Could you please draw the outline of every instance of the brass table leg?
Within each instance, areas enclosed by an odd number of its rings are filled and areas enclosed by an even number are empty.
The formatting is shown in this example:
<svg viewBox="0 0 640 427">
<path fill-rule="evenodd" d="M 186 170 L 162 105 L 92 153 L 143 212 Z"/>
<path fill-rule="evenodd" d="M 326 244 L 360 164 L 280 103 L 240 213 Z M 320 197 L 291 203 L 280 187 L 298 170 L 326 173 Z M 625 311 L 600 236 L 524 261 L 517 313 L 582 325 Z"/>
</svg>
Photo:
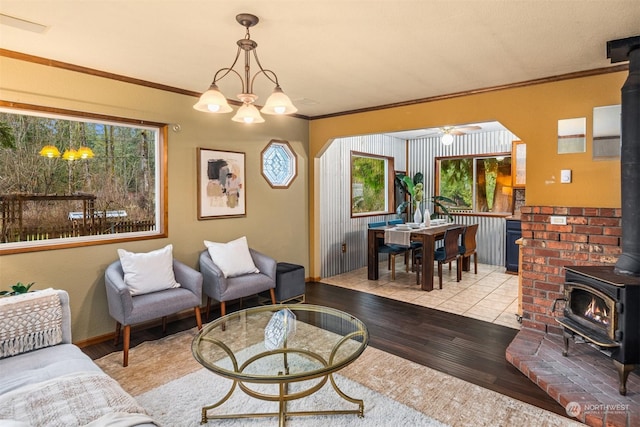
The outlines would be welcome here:
<svg viewBox="0 0 640 427">
<path fill-rule="evenodd" d="M 224 396 L 217 402 L 213 404 L 206 406 L 202 408 L 201 422 L 200 425 L 208 423 L 207 410 L 215 408 L 221 405 L 229 399 L 233 393 L 237 385 L 237 381 L 234 380 L 232 385 L 228 393 Z"/>
<path fill-rule="evenodd" d="M 344 393 L 336 384 L 332 373 L 329 377 L 332 385 L 335 391 L 344 399 L 355 404 L 358 404 L 359 408 L 357 414 L 359 418 L 364 418 L 364 401 L 361 399 L 356 399 L 349 396 Z M 354 412 L 356 411 L 351 411 Z"/>
<path fill-rule="evenodd" d="M 278 412 L 266 413 L 255 413 L 233 414 L 208 416 L 207 411 L 221 405 L 228 400 L 235 389 L 238 382 L 235 381 L 229 392 L 217 402 L 202 408 L 202 419 L 201 424 L 206 424 L 208 420 L 217 419 L 256 418 L 265 417 L 271 417 L 278 416 L 278 427 L 285 427 L 287 417 L 321 415 L 338 415 L 355 414 L 360 418 L 364 418 L 364 401 L 350 397 L 339 388 L 334 379 L 333 374 L 329 374 L 320 382 L 325 385 L 327 377 L 331 381 L 331 385 L 336 393 L 345 400 L 358 405 L 358 409 L 329 410 L 315 411 L 303 411 L 287 412 L 287 401 L 292 400 L 288 390 L 288 383 L 284 383 L 279 384 L 279 396 L 272 396 L 278 400 L 279 407 Z M 313 391 L 302 393 L 301 397 L 310 396 L 320 389 Z M 257 395 L 253 395 L 253 397 L 263 400 L 269 400 L 273 401 L 276 399 L 262 399 Z"/>
<path fill-rule="evenodd" d="M 279 386 L 280 395 L 279 404 L 279 427 L 285 427 L 286 411 L 286 403 L 285 397 L 288 392 L 288 385 L 285 383 L 281 383 Z"/>
</svg>

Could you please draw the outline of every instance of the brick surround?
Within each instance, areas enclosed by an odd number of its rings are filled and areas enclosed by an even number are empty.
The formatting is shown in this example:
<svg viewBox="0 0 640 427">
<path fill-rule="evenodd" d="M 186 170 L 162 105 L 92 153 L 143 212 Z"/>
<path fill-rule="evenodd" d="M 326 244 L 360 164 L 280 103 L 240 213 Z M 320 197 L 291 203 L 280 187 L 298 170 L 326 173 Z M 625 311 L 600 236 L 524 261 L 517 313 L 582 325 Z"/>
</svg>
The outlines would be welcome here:
<svg viewBox="0 0 640 427">
<path fill-rule="evenodd" d="M 628 427 L 640 425 L 640 386 L 639 369 L 630 374 L 627 384 L 627 396 L 619 396 L 617 389 L 617 374 L 611 360 L 586 344 L 571 343 L 568 357 L 562 357 L 562 329 L 556 321 L 551 311 L 555 299 L 563 297 L 563 286 L 565 278 L 565 265 L 605 265 L 614 264 L 621 253 L 621 210 L 608 208 L 571 208 L 540 206 L 522 206 L 521 213 L 523 243 L 520 247 L 522 258 L 521 274 L 522 284 L 522 328 L 507 350 L 506 359 L 563 406 L 570 402 L 578 402 L 583 410 L 576 418 L 589 426 Z M 550 216 L 566 217 L 567 225 L 551 225 Z M 623 405 L 623 410 L 619 410 L 619 405 Z"/>
<path fill-rule="evenodd" d="M 562 335 L 562 330 L 552 316 L 551 311 L 554 300 L 561 297 L 565 274 L 564 265 L 597 265 L 614 264 L 621 252 L 620 242 L 621 230 L 621 210 L 609 208 L 573 208 L 538 206 L 523 206 L 521 210 L 523 244 L 519 247 L 522 252 L 522 307 L 523 311 L 522 328 L 529 328 L 548 333 Z M 550 216 L 566 216 L 566 225 L 550 225 Z"/>
</svg>

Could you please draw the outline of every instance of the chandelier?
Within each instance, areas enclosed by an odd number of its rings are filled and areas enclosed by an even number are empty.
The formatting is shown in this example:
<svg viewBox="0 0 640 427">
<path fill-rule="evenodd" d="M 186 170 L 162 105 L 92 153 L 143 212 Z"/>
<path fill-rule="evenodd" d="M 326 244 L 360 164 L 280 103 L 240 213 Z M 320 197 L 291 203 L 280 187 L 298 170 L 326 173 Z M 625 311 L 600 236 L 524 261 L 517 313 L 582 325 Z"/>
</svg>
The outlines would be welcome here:
<svg viewBox="0 0 640 427">
<path fill-rule="evenodd" d="M 66 149 L 62 155 L 63 160 L 72 161 L 82 159 L 90 159 L 94 157 L 94 154 L 90 147 L 82 146 L 77 150 L 72 148 Z M 40 150 L 39 154 L 44 157 L 51 158 L 59 158 L 61 155 L 60 151 L 53 145 L 46 145 Z"/>
<path fill-rule="evenodd" d="M 219 69 L 215 74 L 209 89 L 201 95 L 198 102 L 192 107 L 199 111 L 210 113 L 227 113 L 233 111 L 226 98 L 220 91 L 216 83 L 231 73 L 235 74 L 242 82 L 242 93 L 236 96 L 242 103 L 232 120 L 237 122 L 248 123 L 263 123 L 264 121 L 260 113 L 281 115 L 295 113 L 297 109 L 286 94 L 282 90 L 279 84 L 277 76 L 273 71 L 263 68 L 257 56 L 257 43 L 250 38 L 249 28 L 256 25 L 260 20 L 255 15 L 244 13 L 236 16 L 237 22 L 246 28 L 246 34 L 244 38 L 237 41 L 238 48 L 235 59 L 230 67 Z M 258 98 L 253 92 L 253 84 L 256 77 L 262 74 L 275 85 L 273 92 L 267 99 L 264 105 L 259 112 L 254 103 Z M 244 51 L 244 76 L 233 69 Z M 256 64 L 260 70 L 251 75 L 250 65 L 252 52 Z"/>
</svg>

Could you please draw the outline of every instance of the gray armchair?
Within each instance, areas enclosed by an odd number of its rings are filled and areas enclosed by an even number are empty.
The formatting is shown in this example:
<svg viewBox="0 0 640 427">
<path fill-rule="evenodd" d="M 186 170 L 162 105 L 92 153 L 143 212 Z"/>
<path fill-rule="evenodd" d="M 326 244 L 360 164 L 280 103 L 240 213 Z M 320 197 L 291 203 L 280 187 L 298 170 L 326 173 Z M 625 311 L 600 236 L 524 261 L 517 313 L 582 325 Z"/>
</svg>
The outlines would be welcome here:
<svg viewBox="0 0 640 427">
<path fill-rule="evenodd" d="M 202 301 L 202 275 L 194 269 L 174 259 L 173 264 L 174 275 L 180 287 L 139 295 L 132 296 L 124 281 L 124 273 L 120 261 L 116 261 L 109 265 L 105 272 L 105 281 L 109 312 L 116 321 L 116 328 L 114 345 L 118 344 L 120 338 L 121 326 L 124 326 L 123 359 L 123 367 L 128 366 L 128 354 L 130 342 L 130 329 L 131 325 L 160 318 L 162 319 L 163 330 L 166 330 L 166 316 L 190 309 L 194 310 L 198 329 L 202 328 L 200 312 L 200 305 Z"/>
<path fill-rule="evenodd" d="M 207 297 L 206 317 L 208 321 L 212 298 L 220 302 L 221 317 L 226 314 L 226 301 L 228 301 L 252 295 L 269 290 L 272 304 L 276 303 L 274 290 L 276 285 L 276 274 L 277 262 L 270 257 L 250 248 L 249 249 L 250 254 L 254 262 L 260 273 L 252 273 L 235 277 L 224 277 L 222 271 L 214 262 L 206 249 L 200 253 L 199 259 L 200 271 L 203 276 L 203 290 Z"/>
</svg>

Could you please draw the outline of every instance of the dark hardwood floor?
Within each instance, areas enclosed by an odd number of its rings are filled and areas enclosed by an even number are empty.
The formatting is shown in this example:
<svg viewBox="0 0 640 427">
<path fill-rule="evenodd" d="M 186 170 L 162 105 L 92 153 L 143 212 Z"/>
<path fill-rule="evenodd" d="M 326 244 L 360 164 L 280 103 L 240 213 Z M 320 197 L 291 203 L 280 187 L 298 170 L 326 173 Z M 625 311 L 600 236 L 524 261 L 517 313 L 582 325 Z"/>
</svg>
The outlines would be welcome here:
<svg viewBox="0 0 640 427">
<path fill-rule="evenodd" d="M 370 346 L 440 371 L 469 382 L 559 414 L 566 417 L 565 409 L 505 360 L 505 350 L 518 331 L 510 328 L 457 315 L 344 288 L 320 283 L 307 283 L 306 303 L 328 306 L 350 313 L 362 320 L 368 327 L 370 335 Z M 163 333 L 160 325 L 141 329 L 133 329 L 131 337 L 131 347 L 144 341 L 158 339 Z M 84 352 L 94 359 L 101 357 L 117 349 L 110 341 L 83 348 Z M 167 335 L 196 326 L 193 317 L 183 319 L 167 324 Z M 244 307 L 257 305 L 257 297 L 244 301 Z M 228 312 L 240 309 L 240 304 L 227 304 Z"/>
</svg>

